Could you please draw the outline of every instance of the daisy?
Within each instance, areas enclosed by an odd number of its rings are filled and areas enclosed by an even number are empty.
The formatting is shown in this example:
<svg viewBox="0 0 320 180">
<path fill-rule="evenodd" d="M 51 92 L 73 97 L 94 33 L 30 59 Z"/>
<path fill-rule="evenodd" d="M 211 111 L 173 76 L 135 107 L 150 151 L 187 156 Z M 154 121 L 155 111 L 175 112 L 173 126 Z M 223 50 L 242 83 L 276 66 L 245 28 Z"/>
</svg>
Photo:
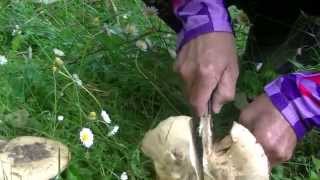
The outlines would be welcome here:
<svg viewBox="0 0 320 180">
<path fill-rule="evenodd" d="M 4 65 L 7 64 L 8 61 L 6 57 L 1 55 L 0 56 L 0 65 Z"/>
<path fill-rule="evenodd" d="M 148 48 L 148 46 L 146 42 L 142 40 L 138 40 L 137 42 L 136 40 L 136 47 L 137 47 L 141 50 L 146 52 Z"/>
<path fill-rule="evenodd" d="M 152 41 L 148 38 L 146 38 L 145 41 L 148 47 L 151 48 L 153 47 L 153 45 Z"/>
<path fill-rule="evenodd" d="M 57 66 L 61 66 L 65 63 L 64 62 L 60 57 L 56 57 L 55 59 L 55 63 Z"/>
<path fill-rule="evenodd" d="M 59 121 L 63 121 L 64 120 L 64 116 L 60 115 L 57 117 L 58 122 Z"/>
<path fill-rule="evenodd" d="M 175 50 L 169 48 L 167 49 L 170 56 L 174 59 L 176 59 L 177 55 Z"/>
<path fill-rule="evenodd" d="M 258 73 L 261 69 L 263 65 L 263 63 L 262 62 L 258 62 L 257 64 L 256 62 L 256 70 Z"/>
<path fill-rule="evenodd" d="M 157 8 L 153 6 L 145 6 L 143 10 L 144 15 L 147 16 L 155 16 L 159 14 L 157 13 L 159 13 Z"/>
<path fill-rule="evenodd" d="M 65 56 L 65 54 L 62 50 L 55 48 L 54 47 L 53 51 L 55 55 L 60 57 Z"/>
<path fill-rule="evenodd" d="M 129 15 L 125 14 L 121 17 L 124 19 L 128 19 L 128 16 Z"/>
<path fill-rule="evenodd" d="M 302 54 L 302 48 L 301 47 L 297 49 L 296 54 L 297 55 L 301 56 Z"/>
<path fill-rule="evenodd" d="M 92 132 L 89 128 L 83 128 L 80 132 L 80 139 L 82 143 L 86 148 L 90 148 L 93 144 L 94 136 Z"/>
<path fill-rule="evenodd" d="M 116 124 L 108 134 L 109 138 L 110 136 L 114 136 L 116 133 L 117 135 L 117 133 L 119 130 L 119 126 L 117 125 Z"/>
<path fill-rule="evenodd" d="M 15 25 L 15 27 L 12 32 L 12 36 L 20 35 L 22 33 L 21 29 L 19 25 Z"/>
<path fill-rule="evenodd" d="M 133 24 L 127 24 L 124 29 L 123 28 L 124 33 L 133 35 L 137 35 L 138 34 L 138 30 L 136 26 Z"/>
<path fill-rule="evenodd" d="M 72 76 L 74 81 L 75 81 L 78 86 L 82 86 L 82 82 L 77 74 L 73 74 Z"/>
<path fill-rule="evenodd" d="M 106 122 L 108 124 L 112 123 L 111 122 L 110 115 L 109 117 L 108 113 L 104 110 L 101 111 L 101 116 L 104 122 Z"/>
<path fill-rule="evenodd" d="M 31 46 L 29 46 L 28 49 L 28 59 L 32 59 L 33 53 L 32 54 L 33 51 Z"/>
<path fill-rule="evenodd" d="M 126 172 L 123 172 L 120 177 L 120 180 L 128 180 L 128 176 Z"/>
</svg>

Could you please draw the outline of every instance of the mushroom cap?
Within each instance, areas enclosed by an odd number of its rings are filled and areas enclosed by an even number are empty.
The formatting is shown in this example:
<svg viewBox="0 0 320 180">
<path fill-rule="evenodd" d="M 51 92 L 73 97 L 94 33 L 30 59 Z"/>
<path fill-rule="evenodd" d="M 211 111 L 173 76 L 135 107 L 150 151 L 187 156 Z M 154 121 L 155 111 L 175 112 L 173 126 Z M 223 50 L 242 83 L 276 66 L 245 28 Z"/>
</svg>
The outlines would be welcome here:
<svg viewBox="0 0 320 180">
<path fill-rule="evenodd" d="M 11 180 L 47 180 L 56 176 L 66 168 L 68 163 L 70 159 L 70 155 L 69 151 L 67 147 L 61 143 L 56 141 L 40 137 L 26 136 L 22 136 L 11 140 L 5 145 L 0 153 L 0 169 L 2 169 L 0 172 L 0 179 L 7 177 Z"/>
<path fill-rule="evenodd" d="M 244 127 L 238 123 L 234 122 L 230 135 L 220 141 L 210 145 L 210 151 L 204 151 L 204 153 L 209 153 L 204 155 L 204 172 L 206 180 L 250 180 L 254 179 L 265 180 L 269 180 L 269 171 L 268 160 L 261 145 L 257 143 L 255 137 Z M 194 146 L 191 136 L 190 122 L 191 118 L 187 116 L 177 116 L 175 117 L 170 117 L 162 122 L 155 128 L 147 132 L 142 143 L 142 151 L 153 160 L 158 179 L 163 180 L 181 180 L 196 179 L 195 172 L 191 162 L 196 156 L 193 150 Z"/>
</svg>

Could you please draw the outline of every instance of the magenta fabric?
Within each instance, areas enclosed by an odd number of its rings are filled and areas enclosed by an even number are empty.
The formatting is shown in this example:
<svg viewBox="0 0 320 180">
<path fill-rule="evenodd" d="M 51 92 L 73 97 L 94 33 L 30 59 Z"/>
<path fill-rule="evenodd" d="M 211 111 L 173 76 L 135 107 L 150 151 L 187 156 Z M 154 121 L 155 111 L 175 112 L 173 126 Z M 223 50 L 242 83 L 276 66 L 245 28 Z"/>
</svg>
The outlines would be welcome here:
<svg viewBox="0 0 320 180">
<path fill-rule="evenodd" d="M 180 50 L 183 46 L 185 44 L 191 40 L 203 34 L 213 32 L 232 32 L 230 17 L 224 2 L 224 0 L 171 0 L 174 8 L 174 12 L 177 18 L 182 22 L 183 26 L 179 33 L 177 43 L 177 49 Z"/>
<path fill-rule="evenodd" d="M 293 128 L 299 140 L 301 140 L 304 135 L 314 127 L 320 127 L 320 73 L 301 72 L 291 73 L 293 74 L 284 75 L 280 77 L 268 84 L 265 88 L 266 93 L 269 97 L 273 104 L 281 113 Z"/>
</svg>

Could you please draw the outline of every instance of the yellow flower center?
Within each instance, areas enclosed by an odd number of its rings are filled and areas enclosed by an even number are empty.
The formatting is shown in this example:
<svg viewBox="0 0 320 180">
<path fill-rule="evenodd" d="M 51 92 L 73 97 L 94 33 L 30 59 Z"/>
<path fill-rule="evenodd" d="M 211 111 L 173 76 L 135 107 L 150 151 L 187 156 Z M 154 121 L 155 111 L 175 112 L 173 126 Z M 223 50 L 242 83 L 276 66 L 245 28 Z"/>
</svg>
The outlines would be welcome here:
<svg viewBox="0 0 320 180">
<path fill-rule="evenodd" d="M 89 135 L 86 133 L 84 133 L 81 138 L 83 140 L 81 141 L 85 141 L 84 142 L 89 140 Z"/>
</svg>

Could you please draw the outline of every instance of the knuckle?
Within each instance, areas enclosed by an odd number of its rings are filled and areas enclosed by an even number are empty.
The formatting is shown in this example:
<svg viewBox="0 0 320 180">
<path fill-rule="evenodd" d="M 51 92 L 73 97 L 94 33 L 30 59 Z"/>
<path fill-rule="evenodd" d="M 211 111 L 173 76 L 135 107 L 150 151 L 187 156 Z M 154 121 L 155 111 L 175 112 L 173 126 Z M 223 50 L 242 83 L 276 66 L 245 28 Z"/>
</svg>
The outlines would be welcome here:
<svg viewBox="0 0 320 180">
<path fill-rule="evenodd" d="M 202 63 L 198 65 L 198 72 L 200 76 L 205 77 L 209 77 L 213 75 L 215 71 L 215 69 L 214 65 L 211 64 L 207 65 L 209 64 L 204 64 Z"/>
<path fill-rule="evenodd" d="M 268 131 L 265 131 L 267 132 L 263 135 L 265 136 L 264 142 L 262 142 L 267 155 L 272 158 L 277 160 L 277 161 L 281 162 L 289 160 L 292 156 L 293 152 L 291 151 L 289 151 L 284 147 L 280 145 L 279 146 L 279 141 L 273 136 L 272 132 Z"/>
</svg>

